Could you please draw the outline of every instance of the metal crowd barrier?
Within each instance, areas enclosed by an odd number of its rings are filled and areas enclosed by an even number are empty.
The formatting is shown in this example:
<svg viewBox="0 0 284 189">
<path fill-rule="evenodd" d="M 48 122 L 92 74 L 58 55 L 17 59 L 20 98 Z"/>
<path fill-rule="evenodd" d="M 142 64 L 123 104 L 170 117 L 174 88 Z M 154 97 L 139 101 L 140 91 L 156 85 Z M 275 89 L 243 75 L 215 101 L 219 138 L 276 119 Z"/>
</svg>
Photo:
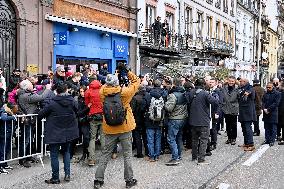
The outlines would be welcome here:
<svg viewBox="0 0 284 189">
<path fill-rule="evenodd" d="M 4 122 L 4 134 L 0 132 L 0 147 L 3 146 L 2 150 L 4 156 L 4 160 L 0 160 L 0 164 L 1 163 L 9 162 L 17 160 L 22 160 L 26 158 L 34 157 L 38 157 L 43 167 L 45 167 L 43 163 L 42 158 L 44 154 L 44 144 L 43 140 L 44 136 L 44 127 L 45 119 L 38 121 L 37 114 L 29 114 L 27 115 L 16 115 L 17 120 L 7 121 Z M 9 153 L 6 157 L 5 155 L 8 150 Z"/>
</svg>

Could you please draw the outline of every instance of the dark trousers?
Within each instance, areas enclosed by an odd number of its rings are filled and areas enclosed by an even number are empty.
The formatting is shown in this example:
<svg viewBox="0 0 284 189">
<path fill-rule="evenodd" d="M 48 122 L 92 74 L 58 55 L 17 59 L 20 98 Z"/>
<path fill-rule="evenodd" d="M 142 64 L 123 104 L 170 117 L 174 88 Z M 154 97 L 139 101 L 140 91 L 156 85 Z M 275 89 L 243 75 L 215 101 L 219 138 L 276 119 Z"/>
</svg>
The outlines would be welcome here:
<svg viewBox="0 0 284 189">
<path fill-rule="evenodd" d="M 52 179 L 57 180 L 59 179 L 59 162 L 58 158 L 60 146 L 63 153 L 64 170 L 65 174 L 70 176 L 70 143 L 65 143 L 61 144 L 50 144 L 50 155 L 51 161 L 52 175 Z"/>
<path fill-rule="evenodd" d="M 255 121 L 253 122 L 254 126 L 254 133 L 259 134 L 260 134 L 259 123 L 259 117 L 261 116 L 257 115 L 257 121 Z"/>
<path fill-rule="evenodd" d="M 252 123 L 251 121 L 247 121 L 245 122 L 241 122 L 241 125 L 244 138 L 244 144 L 247 145 L 254 145 L 253 138 Z"/>
<path fill-rule="evenodd" d="M 229 141 L 230 140 L 235 140 L 237 137 L 237 115 L 233 115 L 225 114 L 226 129 Z"/>
<path fill-rule="evenodd" d="M 222 111 L 220 115 L 219 116 L 219 117 L 217 121 L 217 132 L 220 132 L 218 131 L 223 130 L 224 126 L 224 114 Z"/>
<path fill-rule="evenodd" d="M 282 140 L 284 140 L 284 122 L 283 124 L 282 122 L 277 124 L 281 127 L 282 131 Z"/>
<path fill-rule="evenodd" d="M 206 126 L 193 126 L 191 127 L 192 137 L 192 159 L 197 159 L 200 161 L 206 160 L 205 159 L 205 157 L 207 145 L 209 137 L 209 128 Z"/>
<path fill-rule="evenodd" d="M 183 129 L 183 143 L 187 149 L 192 149 L 192 139 L 191 126 L 189 125 L 185 125 Z"/>
<path fill-rule="evenodd" d="M 276 138 L 277 130 L 277 124 L 275 123 L 270 123 L 264 122 L 265 134 L 265 141 L 268 143 L 274 143 Z"/>
<path fill-rule="evenodd" d="M 217 121 L 215 122 L 214 120 L 212 123 L 212 128 L 210 130 L 211 141 L 210 145 L 216 145 L 217 143 L 217 132 L 218 134 L 217 127 Z"/>
<path fill-rule="evenodd" d="M 281 123 L 276 124 L 277 126 L 277 137 L 281 137 L 281 132 L 282 128 Z M 283 136 L 283 132 L 282 130 L 282 134 Z"/>
<path fill-rule="evenodd" d="M 88 150 L 90 139 L 90 127 L 87 123 L 87 125 L 81 125 L 80 128 L 80 132 L 83 137 L 82 145 L 83 147 L 83 154 L 88 156 L 87 157 L 89 156 Z"/>
<path fill-rule="evenodd" d="M 142 127 L 135 127 L 137 128 L 133 130 L 133 139 L 136 147 L 137 153 L 137 155 L 143 155 L 143 145 L 145 150 L 145 155 L 148 154 L 147 140 L 146 131 L 147 130 L 140 128 Z"/>
</svg>

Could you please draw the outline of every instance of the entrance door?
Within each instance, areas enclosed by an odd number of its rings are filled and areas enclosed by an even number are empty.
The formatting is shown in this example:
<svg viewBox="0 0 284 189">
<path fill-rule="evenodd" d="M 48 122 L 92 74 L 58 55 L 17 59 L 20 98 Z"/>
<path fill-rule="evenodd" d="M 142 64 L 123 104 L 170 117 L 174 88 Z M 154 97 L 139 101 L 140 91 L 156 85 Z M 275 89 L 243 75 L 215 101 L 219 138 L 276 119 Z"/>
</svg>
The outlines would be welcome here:
<svg viewBox="0 0 284 189">
<path fill-rule="evenodd" d="M 0 0 L 0 66 L 3 70 L 4 74 L 4 77 L 6 77 L 7 85 L 8 87 L 8 79 L 12 72 L 16 67 L 16 15 L 14 10 L 12 6 L 9 2 L 8 0 Z"/>
</svg>

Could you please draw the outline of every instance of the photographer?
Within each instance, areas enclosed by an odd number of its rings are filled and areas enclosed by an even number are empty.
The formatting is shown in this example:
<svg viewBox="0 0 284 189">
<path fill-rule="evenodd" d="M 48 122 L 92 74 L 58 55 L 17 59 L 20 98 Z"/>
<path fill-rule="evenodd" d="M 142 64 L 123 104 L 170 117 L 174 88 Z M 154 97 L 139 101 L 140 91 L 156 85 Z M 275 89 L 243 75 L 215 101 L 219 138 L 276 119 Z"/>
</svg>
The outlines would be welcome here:
<svg viewBox="0 0 284 189">
<path fill-rule="evenodd" d="M 103 131 L 105 135 L 105 144 L 99 164 L 95 175 L 94 186 L 95 189 L 102 187 L 104 183 L 104 175 L 107 164 L 111 158 L 111 155 L 114 147 L 120 142 L 123 150 L 124 160 L 125 165 L 124 176 L 126 183 L 126 187 L 129 188 L 137 184 L 137 180 L 133 178 L 133 173 L 131 161 L 132 153 L 132 131 L 136 126 L 133 114 L 130 106 L 130 102 L 137 91 L 140 83 L 140 79 L 133 73 L 123 64 L 119 64 L 117 68 L 118 75 L 120 77 L 125 73 L 127 74 L 127 78 L 130 82 L 126 84 L 124 83 L 119 83 L 119 80 L 117 76 L 109 74 L 106 78 L 106 84 L 101 87 L 100 92 L 100 96 L 103 103 L 104 114 L 103 123 Z M 111 111 L 115 108 L 116 111 Z M 114 101 L 117 103 L 112 103 Z"/>
<path fill-rule="evenodd" d="M 81 78 L 81 74 L 78 72 L 77 72 L 73 74 L 71 79 L 67 80 L 66 83 L 68 87 L 68 89 L 69 95 L 70 93 L 73 97 L 78 96 L 79 96 L 80 82 Z"/>
</svg>

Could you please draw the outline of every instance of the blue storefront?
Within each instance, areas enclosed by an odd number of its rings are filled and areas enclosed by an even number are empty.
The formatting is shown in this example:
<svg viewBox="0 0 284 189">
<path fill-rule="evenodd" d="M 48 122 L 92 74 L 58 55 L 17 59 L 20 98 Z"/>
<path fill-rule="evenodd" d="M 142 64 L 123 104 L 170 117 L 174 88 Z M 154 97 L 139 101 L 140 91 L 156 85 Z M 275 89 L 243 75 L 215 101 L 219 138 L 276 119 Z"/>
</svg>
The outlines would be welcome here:
<svg viewBox="0 0 284 189">
<path fill-rule="evenodd" d="M 109 28 L 93 25 L 88 23 L 72 21 L 64 18 L 59 18 L 62 20 L 53 20 L 54 36 L 53 70 L 59 65 L 59 64 L 72 67 L 76 67 L 76 71 L 80 71 L 79 66 L 87 63 L 95 67 L 99 70 L 103 64 L 108 64 L 108 68 L 109 72 L 114 73 L 116 66 L 118 62 L 123 62 L 128 63 L 129 59 L 129 41 L 132 34 L 125 32 Z M 68 24 L 69 21 L 72 24 Z"/>
</svg>

